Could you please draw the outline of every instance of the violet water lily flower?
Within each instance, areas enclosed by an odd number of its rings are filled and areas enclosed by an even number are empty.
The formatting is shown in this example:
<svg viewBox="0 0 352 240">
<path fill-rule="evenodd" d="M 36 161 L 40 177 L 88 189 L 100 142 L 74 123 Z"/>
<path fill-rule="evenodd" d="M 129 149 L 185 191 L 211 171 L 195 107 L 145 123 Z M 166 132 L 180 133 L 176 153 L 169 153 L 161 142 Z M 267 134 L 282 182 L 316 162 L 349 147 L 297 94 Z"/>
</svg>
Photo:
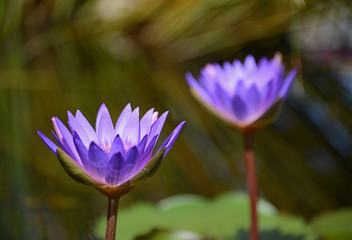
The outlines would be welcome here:
<svg viewBox="0 0 352 240">
<path fill-rule="evenodd" d="M 257 64 L 253 56 L 247 55 L 243 65 L 238 59 L 232 63 L 226 62 L 221 66 L 217 64 L 208 64 L 201 71 L 198 81 L 189 73 L 186 74 L 186 79 L 193 93 L 210 111 L 214 113 L 222 119 L 244 131 L 252 131 L 263 127 L 275 119 L 287 95 L 298 69 L 291 70 L 285 78 L 285 68 L 281 61 L 281 54 L 276 54 L 273 59 L 269 60 L 263 56 Z"/>
<path fill-rule="evenodd" d="M 138 106 L 133 112 L 129 103 L 121 113 L 115 126 L 114 126 L 107 108 L 103 103 L 97 114 L 95 130 L 78 109 L 75 115 L 68 111 L 68 123 L 69 129 L 56 117 L 51 118 L 56 132 L 52 131 L 54 137 L 58 143 L 57 145 L 44 135 L 38 129 L 38 133 L 44 142 L 59 159 L 65 170 L 72 178 L 78 182 L 93 186 L 109 197 L 119 197 L 127 192 L 134 186 L 154 174 L 160 164 L 161 161 L 169 151 L 177 138 L 185 122 L 181 122 L 167 138 L 155 153 L 152 153 L 162 130 L 168 112 L 163 113 L 158 119 L 158 113 L 151 109 L 139 120 L 139 110 Z"/>
</svg>

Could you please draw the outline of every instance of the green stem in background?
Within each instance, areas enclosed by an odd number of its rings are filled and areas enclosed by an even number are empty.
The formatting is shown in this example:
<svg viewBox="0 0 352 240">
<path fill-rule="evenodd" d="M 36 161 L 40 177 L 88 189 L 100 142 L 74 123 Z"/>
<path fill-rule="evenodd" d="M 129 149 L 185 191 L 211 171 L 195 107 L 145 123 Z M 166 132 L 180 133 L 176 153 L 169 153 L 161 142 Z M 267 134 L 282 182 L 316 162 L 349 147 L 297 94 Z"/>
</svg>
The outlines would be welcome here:
<svg viewBox="0 0 352 240">
<path fill-rule="evenodd" d="M 118 206 L 119 202 L 119 198 L 112 198 L 108 197 L 108 211 L 107 222 L 106 231 L 105 240 L 115 240 L 116 231 L 117 217 Z"/>
<path fill-rule="evenodd" d="M 251 222 L 250 236 L 249 240 L 257 240 L 259 239 L 257 210 L 258 190 L 257 177 L 256 172 L 255 159 L 253 147 L 253 133 L 249 132 L 245 132 L 244 135 L 245 156 L 246 168 L 246 172 L 248 191 L 250 196 Z"/>
</svg>

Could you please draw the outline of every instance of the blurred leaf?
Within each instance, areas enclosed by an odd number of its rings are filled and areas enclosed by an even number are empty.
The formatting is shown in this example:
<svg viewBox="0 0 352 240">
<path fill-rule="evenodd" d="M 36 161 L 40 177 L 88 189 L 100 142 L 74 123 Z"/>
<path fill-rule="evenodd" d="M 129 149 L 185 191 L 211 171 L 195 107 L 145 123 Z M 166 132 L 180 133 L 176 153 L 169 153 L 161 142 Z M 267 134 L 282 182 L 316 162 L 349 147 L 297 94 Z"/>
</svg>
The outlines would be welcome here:
<svg viewBox="0 0 352 240">
<path fill-rule="evenodd" d="M 154 240 L 161 240 L 165 239 L 172 240 L 185 240 L 183 239 L 192 240 L 203 240 L 212 239 L 197 234 L 193 232 L 187 231 L 175 231 L 157 230 L 153 230 L 153 231 L 145 235 L 137 237 L 136 240 L 147 240 L 145 239 Z"/>
<path fill-rule="evenodd" d="M 232 236 L 235 232 L 235 238 L 241 237 L 240 231 L 244 229 L 248 229 L 249 217 L 248 199 L 246 195 L 235 193 L 231 193 L 222 195 L 210 201 L 198 196 L 192 195 L 182 195 L 168 198 L 160 202 L 156 207 L 148 204 L 138 204 L 128 209 L 122 209 L 119 213 L 119 222 L 117 228 L 118 238 L 125 240 L 133 239 L 141 235 L 150 233 L 155 229 L 169 230 L 173 231 L 178 230 L 185 230 L 193 232 L 196 240 L 198 236 L 205 236 L 217 239 Z M 273 207 L 268 203 L 261 199 L 258 207 L 261 232 L 265 235 L 289 236 L 293 238 L 274 238 L 277 239 L 314 239 L 314 235 L 310 229 L 300 217 L 284 216 L 277 214 Z M 170 238 L 172 233 L 159 232 L 155 234 L 150 234 L 150 238 L 146 236 L 144 239 L 181 239 L 177 234 Z M 99 237 L 104 236 L 106 219 L 102 218 L 96 228 L 96 232 Z"/>
<path fill-rule="evenodd" d="M 302 240 L 306 238 L 302 235 L 303 236 L 296 236 L 284 234 L 276 230 L 273 230 L 269 231 L 262 231 L 260 236 L 260 240 Z M 249 232 L 247 231 L 240 230 L 238 234 L 233 238 L 226 238 L 226 240 L 248 240 L 249 238 Z"/>
<path fill-rule="evenodd" d="M 352 208 L 348 208 L 340 210 L 324 214 L 318 217 L 313 221 L 311 225 L 313 229 L 317 231 L 321 237 L 325 240 L 337 240 L 335 239 L 344 240 L 348 240 L 352 239 Z"/>
<path fill-rule="evenodd" d="M 140 203 L 135 205 L 129 209 L 123 209 L 119 211 L 118 216 L 117 235 L 119 239 L 132 239 L 140 235 L 145 234 L 149 232 L 154 228 L 154 224 L 157 220 L 156 209 L 153 205 L 145 203 Z M 102 217 L 98 222 L 95 231 L 99 237 L 103 237 L 105 232 L 106 224 L 106 218 Z"/>
</svg>

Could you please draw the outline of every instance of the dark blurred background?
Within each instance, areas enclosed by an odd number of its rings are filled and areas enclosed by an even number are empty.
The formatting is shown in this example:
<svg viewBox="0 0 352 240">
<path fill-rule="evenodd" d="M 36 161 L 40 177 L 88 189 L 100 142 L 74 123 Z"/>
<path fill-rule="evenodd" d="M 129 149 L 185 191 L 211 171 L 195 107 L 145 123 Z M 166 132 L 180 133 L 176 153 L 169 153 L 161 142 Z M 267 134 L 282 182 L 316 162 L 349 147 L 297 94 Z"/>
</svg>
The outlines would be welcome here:
<svg viewBox="0 0 352 240">
<path fill-rule="evenodd" d="M 281 51 L 287 70 L 297 66 L 301 69 L 277 121 L 256 135 L 255 142 L 261 196 L 269 201 L 282 212 L 301 215 L 308 220 L 325 211 L 352 205 L 352 10 L 351 1 L 304 0 L 47 0 L 0 0 L 0 154 L 1 158 L 0 177 L 0 239 L 82 239 L 89 233 L 97 218 L 106 212 L 106 199 L 93 188 L 76 183 L 68 177 L 53 154 L 46 147 L 35 132 L 40 129 L 49 136 L 52 128 L 50 118 L 54 115 L 67 122 L 66 110 L 74 112 L 78 109 L 93 123 L 100 104 L 106 102 L 114 122 L 127 102 L 140 107 L 143 114 L 153 106 L 161 112 L 170 110 L 161 139 L 165 138 L 181 120 L 188 121 L 179 138 L 157 173 L 150 181 L 140 184 L 121 200 L 121 208 L 142 200 L 154 202 L 176 194 L 191 193 L 212 197 L 224 192 L 246 190 L 241 134 L 211 115 L 199 105 L 189 92 L 184 76 L 188 70 L 196 75 L 206 63 L 243 60 L 247 54 L 253 54 L 257 60 L 263 56 L 271 58 L 277 51 Z"/>
</svg>

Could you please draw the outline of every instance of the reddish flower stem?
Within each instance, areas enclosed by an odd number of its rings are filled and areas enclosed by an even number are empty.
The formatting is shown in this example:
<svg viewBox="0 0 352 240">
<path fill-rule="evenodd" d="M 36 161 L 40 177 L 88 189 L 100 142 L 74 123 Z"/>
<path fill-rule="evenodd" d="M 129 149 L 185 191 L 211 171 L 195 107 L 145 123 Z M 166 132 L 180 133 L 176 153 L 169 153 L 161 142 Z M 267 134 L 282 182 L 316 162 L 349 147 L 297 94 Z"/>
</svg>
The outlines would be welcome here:
<svg viewBox="0 0 352 240">
<path fill-rule="evenodd" d="M 108 211 L 107 222 L 106 231 L 105 240 L 115 240 L 116 231 L 117 217 L 118 206 L 119 202 L 119 198 L 112 198 L 108 197 Z"/>
<path fill-rule="evenodd" d="M 250 240 L 259 240 L 258 223 L 257 208 L 258 192 L 257 177 L 256 172 L 255 159 L 253 147 L 253 134 L 249 132 L 245 132 L 244 135 L 245 156 L 246 168 L 247 185 L 250 198 L 251 220 Z"/>
</svg>

